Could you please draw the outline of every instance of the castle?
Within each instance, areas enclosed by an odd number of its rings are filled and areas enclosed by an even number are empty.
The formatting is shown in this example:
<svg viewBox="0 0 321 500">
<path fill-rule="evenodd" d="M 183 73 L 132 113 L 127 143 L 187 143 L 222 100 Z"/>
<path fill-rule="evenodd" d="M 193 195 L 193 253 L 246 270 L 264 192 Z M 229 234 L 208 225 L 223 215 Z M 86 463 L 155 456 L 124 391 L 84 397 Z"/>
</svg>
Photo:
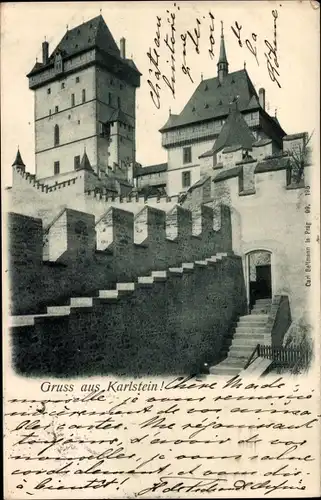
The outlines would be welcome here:
<svg viewBox="0 0 321 500">
<path fill-rule="evenodd" d="M 309 184 L 308 133 L 286 135 L 277 118 L 269 115 L 265 107 L 265 89 L 256 91 L 245 68 L 230 73 L 222 27 L 216 78 L 202 80 L 180 114 L 171 114 L 160 131 L 168 157 L 166 164 L 143 166 L 136 161 L 136 90 L 140 85 L 141 74 L 132 60 L 126 57 L 125 39 L 121 39 L 119 49 L 102 17 L 98 16 L 68 31 L 50 55 L 47 41 L 42 43 L 42 62 L 37 61 L 28 75 L 29 87 L 35 93 L 35 174 L 30 174 L 18 150 L 13 166 L 12 187 L 6 190 L 10 208 L 9 218 L 12 328 L 16 347 L 16 364 L 21 371 L 36 370 L 34 362 L 26 363 L 24 349 L 28 349 L 29 359 L 43 358 L 43 371 L 64 374 L 64 366 L 50 359 L 54 348 L 59 359 L 79 359 L 75 365 L 120 370 L 122 356 L 139 371 L 147 358 L 161 351 L 163 361 L 153 362 L 146 371 L 162 372 L 175 361 L 178 370 L 188 370 L 206 360 L 217 363 L 226 357 L 229 338 L 241 368 L 252 351 L 231 337 L 233 324 L 256 307 L 261 317 L 244 325 L 253 333 L 253 324 L 266 344 L 281 346 L 290 321 L 299 319 L 307 308 L 307 289 L 304 256 L 304 196 Z M 252 348 L 257 338 L 244 335 L 241 339 Z M 46 335 L 48 328 L 57 333 L 58 345 Z M 115 365 L 106 363 L 108 348 L 113 352 Z M 106 341 L 103 354 L 93 354 Z M 103 331 L 107 323 L 110 331 L 106 340 Z M 216 360 L 214 352 L 222 353 Z"/>
</svg>

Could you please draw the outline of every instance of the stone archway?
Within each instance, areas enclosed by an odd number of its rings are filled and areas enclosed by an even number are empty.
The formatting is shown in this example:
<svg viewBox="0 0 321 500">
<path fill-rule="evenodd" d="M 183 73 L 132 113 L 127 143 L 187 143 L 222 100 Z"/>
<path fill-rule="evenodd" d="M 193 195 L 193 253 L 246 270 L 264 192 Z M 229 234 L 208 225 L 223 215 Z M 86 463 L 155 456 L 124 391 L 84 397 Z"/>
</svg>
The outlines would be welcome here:
<svg viewBox="0 0 321 500">
<path fill-rule="evenodd" d="M 258 299 L 263 299 L 272 298 L 272 272 L 271 259 L 272 255 L 270 251 L 259 249 L 261 250 L 254 250 L 246 254 L 248 277 L 248 288 L 249 304 L 250 308 Z"/>
</svg>

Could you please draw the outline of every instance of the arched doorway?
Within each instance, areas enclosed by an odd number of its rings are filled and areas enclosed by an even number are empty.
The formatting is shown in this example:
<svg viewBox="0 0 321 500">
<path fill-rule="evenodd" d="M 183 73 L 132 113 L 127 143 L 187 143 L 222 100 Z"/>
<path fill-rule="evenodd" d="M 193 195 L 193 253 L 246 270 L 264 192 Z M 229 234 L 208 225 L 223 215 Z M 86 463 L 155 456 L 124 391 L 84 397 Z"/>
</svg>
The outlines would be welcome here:
<svg viewBox="0 0 321 500">
<path fill-rule="evenodd" d="M 256 300 L 261 299 L 272 298 L 272 281 L 271 258 L 271 252 L 266 250 L 255 250 L 250 252 L 246 255 L 248 282 L 248 290 L 249 306 L 252 307 Z"/>
</svg>

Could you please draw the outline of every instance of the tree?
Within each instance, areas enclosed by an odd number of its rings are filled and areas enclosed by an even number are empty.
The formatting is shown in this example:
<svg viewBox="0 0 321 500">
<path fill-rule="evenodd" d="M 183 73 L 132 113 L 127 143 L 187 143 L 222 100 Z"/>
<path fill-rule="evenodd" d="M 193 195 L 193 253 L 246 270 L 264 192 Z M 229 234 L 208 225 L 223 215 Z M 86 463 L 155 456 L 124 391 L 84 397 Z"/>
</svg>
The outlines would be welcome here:
<svg viewBox="0 0 321 500">
<path fill-rule="evenodd" d="M 304 172 L 305 167 L 309 164 L 311 149 L 309 145 L 314 132 L 312 132 L 309 137 L 307 133 L 306 133 L 303 140 L 303 144 L 301 144 L 289 151 L 289 157 L 287 166 L 289 175 L 289 183 L 299 184 L 303 180 Z"/>
</svg>

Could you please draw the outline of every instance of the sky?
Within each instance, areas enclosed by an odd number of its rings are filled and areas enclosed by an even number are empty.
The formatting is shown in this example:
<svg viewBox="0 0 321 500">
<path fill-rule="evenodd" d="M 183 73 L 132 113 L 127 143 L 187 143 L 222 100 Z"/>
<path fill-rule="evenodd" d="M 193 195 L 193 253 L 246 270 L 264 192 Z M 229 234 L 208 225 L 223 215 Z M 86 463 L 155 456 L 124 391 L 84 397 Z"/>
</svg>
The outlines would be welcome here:
<svg viewBox="0 0 321 500">
<path fill-rule="evenodd" d="M 314 2 L 288 0 L 284 2 L 265 1 L 235 2 L 206 1 L 202 2 L 37 2 L 1 3 L 1 116 L 2 174 L 3 184 L 10 185 L 11 168 L 18 145 L 28 172 L 34 173 L 34 100 L 33 91 L 29 90 L 26 75 L 32 68 L 37 58 L 41 61 L 42 50 L 41 45 L 45 38 L 49 43 L 49 53 L 53 51 L 65 33 L 67 25 L 70 29 L 96 16 L 101 13 L 118 45 L 121 37 L 126 38 L 126 56 L 132 58 L 142 74 L 140 87 L 137 91 L 136 126 L 136 142 L 137 160 L 144 165 L 166 162 L 166 151 L 161 146 L 161 135 L 158 131 L 168 119 L 170 109 L 175 114 L 181 111 L 202 79 L 216 77 L 221 25 L 223 20 L 226 50 L 230 72 L 242 69 L 245 63 L 249 75 L 257 90 L 261 87 L 265 87 L 268 112 L 274 116 L 276 109 L 278 119 L 287 134 L 305 131 L 311 132 L 318 128 L 320 103 L 319 96 L 319 13 Z M 268 50 L 265 39 L 274 47 L 274 21 L 276 25 L 277 57 L 279 76 L 275 75 L 280 85 L 269 76 L 265 54 Z M 173 47 L 170 40 L 174 22 L 175 96 L 165 82 L 163 76 L 170 82 L 172 77 L 171 58 Z M 155 74 L 155 67 L 146 53 L 158 50 L 159 60 L 160 82 Z M 160 108 L 156 107 L 150 94 L 152 84 L 160 84 Z M 186 35 L 186 50 L 185 63 L 189 68 L 190 76 L 182 71 L 183 59 L 183 41 L 180 35 Z M 232 27 L 237 31 L 235 22 L 239 25 L 241 47 Z M 246 44 L 246 39 L 251 41 L 253 54 Z M 210 47 L 214 55 L 213 59 L 209 52 Z M 165 44 L 166 37 L 171 49 Z M 198 40 L 198 52 L 195 44 Z"/>
</svg>

